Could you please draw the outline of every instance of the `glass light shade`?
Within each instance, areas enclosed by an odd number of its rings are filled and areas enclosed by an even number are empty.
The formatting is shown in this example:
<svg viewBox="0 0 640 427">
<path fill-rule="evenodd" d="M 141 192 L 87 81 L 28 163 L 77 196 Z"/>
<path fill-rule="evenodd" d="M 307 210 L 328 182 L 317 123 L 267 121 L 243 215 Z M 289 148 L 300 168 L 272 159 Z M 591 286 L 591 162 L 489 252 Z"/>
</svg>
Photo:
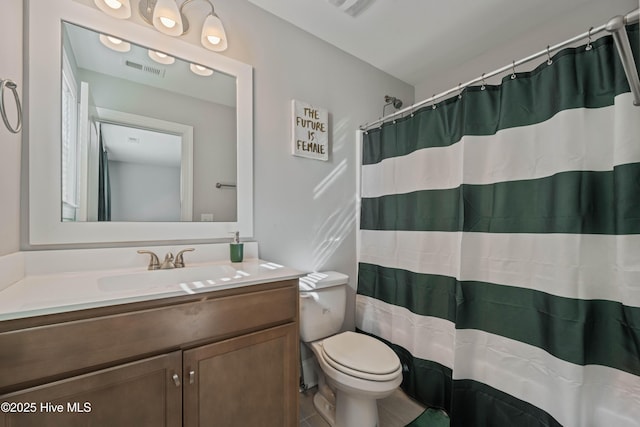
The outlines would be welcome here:
<svg viewBox="0 0 640 427">
<path fill-rule="evenodd" d="M 148 56 L 153 60 L 161 64 L 169 65 L 174 63 L 175 62 L 175 58 L 164 53 L 151 50 L 148 50 Z"/>
<path fill-rule="evenodd" d="M 177 5 L 174 0 L 158 0 L 154 8 L 152 21 L 155 28 L 162 33 L 172 36 L 179 36 L 183 34 L 183 30 L 182 19 Z"/>
<path fill-rule="evenodd" d="M 227 39 L 225 31 L 221 21 L 216 14 L 209 14 L 205 20 L 203 25 L 201 37 L 201 44 L 206 48 L 213 51 L 223 51 L 227 49 Z"/>
<path fill-rule="evenodd" d="M 130 0 L 94 0 L 95 5 L 103 12 L 113 17 L 120 19 L 128 19 L 131 15 Z"/>
<path fill-rule="evenodd" d="M 194 73 L 201 76 L 209 76 L 213 74 L 213 70 L 202 66 L 197 64 L 190 64 L 190 70 Z"/>
<path fill-rule="evenodd" d="M 126 52 L 130 51 L 131 47 L 130 43 L 117 38 L 112 36 L 108 36 L 103 34 L 99 34 L 99 39 L 102 44 L 112 50 L 119 52 Z"/>
</svg>

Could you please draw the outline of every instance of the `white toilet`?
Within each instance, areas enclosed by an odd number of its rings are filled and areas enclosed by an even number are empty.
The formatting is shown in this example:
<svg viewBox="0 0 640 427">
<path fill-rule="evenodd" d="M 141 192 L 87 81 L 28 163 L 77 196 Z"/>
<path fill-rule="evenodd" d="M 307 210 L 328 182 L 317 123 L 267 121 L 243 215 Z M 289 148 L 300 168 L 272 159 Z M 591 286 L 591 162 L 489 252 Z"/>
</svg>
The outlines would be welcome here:
<svg viewBox="0 0 640 427">
<path fill-rule="evenodd" d="M 347 276 L 336 272 L 311 273 L 300 279 L 300 338 L 312 349 L 318 363 L 318 391 L 314 396 L 314 405 L 323 418 L 333 427 L 377 427 L 378 421 L 377 400 L 388 396 L 402 383 L 402 370 L 399 358 L 388 346 L 376 339 L 366 335 L 353 332 L 345 332 L 339 333 L 345 316 Z"/>
</svg>

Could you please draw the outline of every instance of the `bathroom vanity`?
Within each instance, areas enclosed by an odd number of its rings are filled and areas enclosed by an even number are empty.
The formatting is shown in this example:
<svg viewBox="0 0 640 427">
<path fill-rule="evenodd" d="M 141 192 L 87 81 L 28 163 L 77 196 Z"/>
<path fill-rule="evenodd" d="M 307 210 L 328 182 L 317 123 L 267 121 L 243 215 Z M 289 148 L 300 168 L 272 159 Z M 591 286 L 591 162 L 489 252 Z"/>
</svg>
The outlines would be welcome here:
<svg viewBox="0 0 640 427">
<path fill-rule="evenodd" d="M 199 281 L 184 282 L 189 292 L 170 290 L 166 285 L 161 296 L 146 288 L 146 297 L 137 297 L 128 289 L 125 297 L 84 305 L 82 309 L 56 310 L 50 314 L 18 316 L 0 321 L 0 402 L 7 402 L 0 413 L 0 426 L 92 425 L 107 426 L 275 426 L 298 426 L 298 272 L 284 267 L 277 269 L 259 260 L 250 260 L 235 267 L 240 274 Z M 84 276 L 66 279 L 70 287 Z M 227 273 L 229 264 L 215 271 Z M 96 280 L 89 274 L 83 274 L 88 282 Z"/>
</svg>

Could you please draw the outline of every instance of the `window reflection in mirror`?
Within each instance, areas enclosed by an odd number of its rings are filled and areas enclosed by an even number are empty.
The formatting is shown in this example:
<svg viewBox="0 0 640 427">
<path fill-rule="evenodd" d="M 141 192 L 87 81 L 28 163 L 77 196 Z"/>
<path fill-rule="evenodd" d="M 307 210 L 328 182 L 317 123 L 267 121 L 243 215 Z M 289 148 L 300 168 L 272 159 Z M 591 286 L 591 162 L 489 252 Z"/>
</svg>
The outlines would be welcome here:
<svg viewBox="0 0 640 427">
<path fill-rule="evenodd" d="M 65 22 L 63 26 L 62 79 L 62 156 L 61 221 L 211 221 L 232 222 L 237 220 L 236 179 L 236 78 L 214 70 L 205 70 L 181 59 L 168 57 L 161 52 L 152 51 L 130 42 L 103 36 L 93 31 Z M 217 187 L 216 183 L 229 184 Z"/>
</svg>

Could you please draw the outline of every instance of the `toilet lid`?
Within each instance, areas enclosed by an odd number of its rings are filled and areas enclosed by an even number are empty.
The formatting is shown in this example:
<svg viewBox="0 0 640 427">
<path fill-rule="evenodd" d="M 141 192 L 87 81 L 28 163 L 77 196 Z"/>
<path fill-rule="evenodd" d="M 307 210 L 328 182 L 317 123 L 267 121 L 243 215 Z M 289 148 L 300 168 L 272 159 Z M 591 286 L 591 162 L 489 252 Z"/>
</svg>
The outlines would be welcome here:
<svg viewBox="0 0 640 427">
<path fill-rule="evenodd" d="M 328 363 L 335 368 L 349 374 L 369 379 L 385 381 L 401 372 L 400 360 L 397 356 L 387 345 L 376 339 L 366 335 L 347 331 L 323 340 L 323 352 Z"/>
</svg>

